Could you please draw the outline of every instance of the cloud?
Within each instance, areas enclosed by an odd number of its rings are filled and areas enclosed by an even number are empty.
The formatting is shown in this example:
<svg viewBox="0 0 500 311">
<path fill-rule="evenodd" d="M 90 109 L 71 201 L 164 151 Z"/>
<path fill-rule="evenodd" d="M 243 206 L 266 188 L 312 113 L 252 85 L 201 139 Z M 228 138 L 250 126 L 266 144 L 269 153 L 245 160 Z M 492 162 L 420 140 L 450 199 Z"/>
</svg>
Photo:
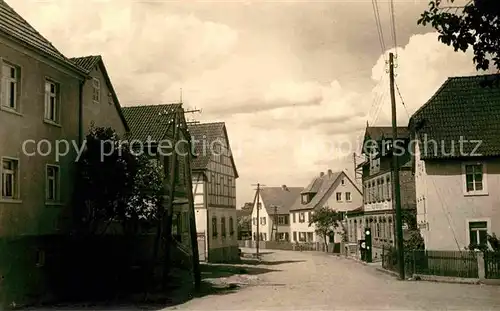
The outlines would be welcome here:
<svg viewBox="0 0 500 311">
<path fill-rule="evenodd" d="M 304 46 L 283 35 L 278 35 L 271 30 L 258 32 L 246 24 L 228 23 L 173 9 L 173 5 L 120 0 L 100 1 L 98 5 L 91 1 L 10 1 L 12 6 L 67 56 L 99 54 L 103 56 L 122 105 L 130 105 L 174 102 L 178 100 L 180 87 L 187 107 L 203 108 L 202 115 L 189 115 L 203 121 L 225 121 L 240 176 L 237 189 L 238 205 L 253 198 L 251 183 L 261 182 L 267 185 L 305 186 L 313 176 L 328 169 L 353 171 L 352 152 L 359 149 L 364 128 L 367 121 L 376 125 L 390 125 L 390 105 L 389 88 L 384 59 L 379 55 L 377 61 L 377 45 L 373 48 L 350 46 L 347 38 L 356 36 L 358 30 L 353 26 L 352 31 L 334 40 L 338 48 L 321 46 L 322 54 L 315 50 L 308 55 Z M 401 126 L 407 126 L 408 116 L 427 101 L 448 76 L 465 75 L 475 72 L 470 55 L 455 52 L 439 42 L 435 33 L 411 36 L 407 44 L 397 50 L 396 83 L 404 101 L 404 107 L 396 92 L 398 121 Z M 347 59 L 352 62 L 360 55 L 376 60 L 371 71 L 360 71 L 348 64 L 341 68 L 324 64 L 342 64 L 341 55 L 334 60 L 336 50 L 351 54 Z M 330 71 L 328 80 L 316 78 L 309 64 L 323 77 Z M 335 23 L 349 23 L 349 18 L 340 16 Z M 349 72 L 348 79 L 341 75 L 335 77 L 337 72 Z M 360 44 L 369 39 L 364 31 L 363 35 L 366 40 L 353 39 Z M 294 17 L 301 21 L 302 11 L 297 11 Z M 281 26 L 279 22 L 269 19 L 275 27 Z M 343 85 L 348 82 L 352 84 L 349 90 Z M 353 77 L 360 82 L 352 86 Z M 322 38 L 313 38 L 319 44 Z M 264 26 L 255 21 L 262 30 Z"/>
</svg>

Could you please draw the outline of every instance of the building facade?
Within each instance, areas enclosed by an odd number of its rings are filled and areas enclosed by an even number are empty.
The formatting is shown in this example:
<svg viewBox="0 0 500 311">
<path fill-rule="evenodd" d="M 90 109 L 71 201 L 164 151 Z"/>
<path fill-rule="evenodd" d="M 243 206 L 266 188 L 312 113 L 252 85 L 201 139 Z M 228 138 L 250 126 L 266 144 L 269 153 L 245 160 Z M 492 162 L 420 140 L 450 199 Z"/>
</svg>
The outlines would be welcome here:
<svg viewBox="0 0 500 311">
<path fill-rule="evenodd" d="M 267 241 L 290 241 L 290 208 L 300 195 L 303 188 L 299 187 L 290 187 L 283 185 L 280 187 L 261 187 L 256 194 L 256 199 L 253 204 L 252 215 L 252 240 Z M 257 227 L 259 232 L 257 237 Z"/>
<path fill-rule="evenodd" d="M 417 206 L 417 219 L 421 234 L 424 239 L 426 249 L 454 251 L 479 245 L 488 247 L 487 234 L 500 233 L 500 194 L 494 190 L 500 186 L 500 140 L 498 135 L 500 128 L 498 121 L 500 114 L 500 90 L 496 87 L 486 87 L 482 86 L 486 81 L 498 79 L 499 75 L 487 75 L 483 76 L 457 77 L 449 78 L 429 101 L 412 116 L 409 124 L 415 144 L 415 171 Z"/>
<path fill-rule="evenodd" d="M 347 212 L 355 209 L 362 205 L 362 193 L 346 174 L 342 171 L 336 173 L 329 169 L 327 173 L 321 172 L 318 177 L 315 177 L 307 187 L 302 190 L 300 195 L 290 209 L 290 221 L 291 241 L 300 243 L 307 242 L 323 242 L 323 237 L 316 235 L 314 224 L 309 225 L 309 222 L 315 210 L 326 207 L 341 213 L 342 216 Z M 342 240 L 343 228 L 339 227 L 328 239 L 327 243 L 340 243 Z"/>
<path fill-rule="evenodd" d="M 122 138 L 130 131 L 123 115 L 120 103 L 112 84 L 103 60 L 101 56 L 88 56 L 69 59 L 88 74 L 83 90 L 82 98 L 83 100 L 83 107 L 82 112 L 83 116 L 82 123 L 82 130 L 85 135 L 93 124 L 96 127 L 110 127 L 114 129 L 118 135 Z"/>
<path fill-rule="evenodd" d="M 190 139 L 184 115 L 184 110 L 181 104 L 168 104 L 166 105 L 155 105 L 131 106 L 122 108 L 123 114 L 130 128 L 129 139 L 142 142 L 144 147 L 150 150 L 150 158 L 161 166 L 163 170 L 165 179 L 163 183 L 165 193 L 164 208 L 168 207 L 170 191 L 171 191 L 171 179 L 172 173 L 170 164 L 173 159 L 173 153 L 177 152 L 175 167 L 176 172 L 174 176 L 172 234 L 177 242 L 176 245 L 187 254 L 192 255 L 192 248 L 190 236 L 190 207 L 187 199 L 188 184 L 186 178 L 186 167 L 185 158 L 190 147 L 185 144 L 177 144 L 178 141 L 182 142 L 186 142 Z M 174 124 L 178 124 L 179 137 L 175 138 Z"/>
<path fill-rule="evenodd" d="M 363 152 L 367 160 L 359 165 L 362 170 L 363 198 L 363 207 L 348 213 L 347 221 L 349 242 L 353 244 L 365 238 L 364 228 L 371 228 L 372 236 L 372 250 L 373 260 L 381 260 L 382 251 L 384 247 L 392 247 L 395 243 L 395 223 L 393 197 L 394 186 L 393 179 L 393 162 L 392 152 L 398 152 L 399 182 L 402 210 L 409 215 L 414 215 L 416 210 L 415 183 L 412 168 L 412 161 L 410 149 L 410 137 L 407 127 L 398 127 L 398 137 L 393 149 L 392 127 L 379 127 L 367 126 L 363 144 Z M 408 224 L 403 224 L 403 228 L 407 230 Z"/>
<path fill-rule="evenodd" d="M 1 188 L 0 207 L 3 211 L 0 220 L 0 236 L 28 236 L 58 234 L 68 230 L 72 215 L 72 205 L 76 167 L 77 149 L 84 138 L 82 132 L 84 113 L 84 106 L 89 106 L 84 93 L 89 84 L 89 73 L 59 52 L 56 48 L 3 1 L 0 1 L 0 18 L 3 22 L 0 28 L 0 63 L 1 67 L 0 102 L 0 134 Z M 119 102 L 117 108 L 105 118 L 113 118 L 119 115 Z M 128 126 L 120 119 L 115 125 L 124 129 Z"/>
<path fill-rule="evenodd" d="M 200 259 L 212 262 L 233 262 L 239 260 L 238 245 L 236 198 L 236 181 L 238 174 L 230 146 L 225 122 L 190 124 L 189 130 L 195 144 L 196 159 L 194 159 L 192 168 L 193 174 L 193 189 L 195 204 L 196 224 L 199 242 Z"/>
</svg>

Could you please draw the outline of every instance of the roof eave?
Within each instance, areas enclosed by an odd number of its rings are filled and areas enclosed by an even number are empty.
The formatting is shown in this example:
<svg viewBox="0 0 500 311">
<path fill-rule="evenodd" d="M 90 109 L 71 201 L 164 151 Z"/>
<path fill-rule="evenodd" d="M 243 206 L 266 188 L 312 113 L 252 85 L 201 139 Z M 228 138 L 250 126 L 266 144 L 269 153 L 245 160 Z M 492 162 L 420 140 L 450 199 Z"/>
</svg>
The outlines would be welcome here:
<svg viewBox="0 0 500 311">
<path fill-rule="evenodd" d="M 103 60 L 101 56 L 99 54 L 99 59 L 98 63 L 101 70 L 105 79 L 109 89 L 112 95 L 114 104 L 116 109 L 117 109 L 119 116 L 127 132 L 129 132 L 130 128 L 123 114 L 120 103 L 115 90 L 112 84 L 107 70 Z"/>
<path fill-rule="evenodd" d="M 0 30 L 0 34 L 12 41 L 23 46 L 24 47 L 52 61 L 81 76 L 82 80 L 86 79 L 89 76 L 87 72 L 70 61 L 61 59 L 39 49 L 15 37 L 4 31 Z"/>
</svg>

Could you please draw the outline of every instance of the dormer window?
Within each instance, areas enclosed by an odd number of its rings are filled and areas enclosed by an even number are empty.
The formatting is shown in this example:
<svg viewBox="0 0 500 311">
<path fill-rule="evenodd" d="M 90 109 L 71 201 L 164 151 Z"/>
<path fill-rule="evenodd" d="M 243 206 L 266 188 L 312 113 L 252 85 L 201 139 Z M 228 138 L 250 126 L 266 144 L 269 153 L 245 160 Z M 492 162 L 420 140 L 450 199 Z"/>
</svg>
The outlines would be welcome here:
<svg viewBox="0 0 500 311">
<path fill-rule="evenodd" d="M 309 202 L 309 198 L 308 194 L 302 194 L 302 204 L 308 204 Z"/>
</svg>

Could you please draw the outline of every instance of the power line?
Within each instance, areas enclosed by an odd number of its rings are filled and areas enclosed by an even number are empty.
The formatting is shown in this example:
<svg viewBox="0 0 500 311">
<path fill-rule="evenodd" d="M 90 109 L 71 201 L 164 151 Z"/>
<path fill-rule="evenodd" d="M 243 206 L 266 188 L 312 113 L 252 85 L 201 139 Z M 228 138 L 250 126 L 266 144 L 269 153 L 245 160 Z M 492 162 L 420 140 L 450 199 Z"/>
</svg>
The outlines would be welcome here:
<svg viewBox="0 0 500 311">
<path fill-rule="evenodd" d="M 393 42 L 394 42 L 395 55 L 396 59 L 398 55 L 397 52 L 397 45 L 396 26 L 395 20 L 394 5 L 394 1 L 392 0 L 390 0 L 389 3 L 390 18 L 392 31 Z"/>
<path fill-rule="evenodd" d="M 400 91 L 398 86 L 396 82 L 395 83 L 396 89 L 397 91 L 402 104 L 405 109 L 406 112 L 409 118 L 410 118 L 410 116 L 407 106 L 405 104 Z"/>
<path fill-rule="evenodd" d="M 386 47 L 381 24 L 380 20 L 380 16 L 378 6 L 377 0 L 372 0 L 372 3 L 375 20 L 376 25 L 378 33 L 380 46 L 381 46 L 382 53 L 384 60 L 385 62 L 386 60 L 385 55 Z"/>
</svg>

